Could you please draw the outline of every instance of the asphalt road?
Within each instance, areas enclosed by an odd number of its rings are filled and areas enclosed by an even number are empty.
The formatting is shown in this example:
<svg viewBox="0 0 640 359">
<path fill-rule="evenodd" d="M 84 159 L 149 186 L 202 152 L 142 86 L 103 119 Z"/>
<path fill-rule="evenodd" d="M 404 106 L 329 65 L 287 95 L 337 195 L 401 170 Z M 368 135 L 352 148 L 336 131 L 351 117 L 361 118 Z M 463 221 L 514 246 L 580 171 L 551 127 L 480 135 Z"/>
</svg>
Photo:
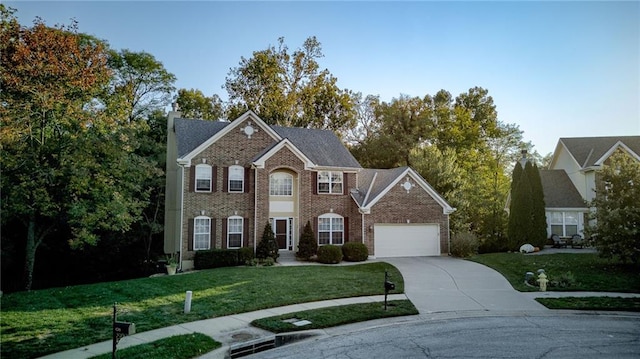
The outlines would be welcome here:
<svg viewBox="0 0 640 359">
<path fill-rule="evenodd" d="M 420 321 L 369 328 L 346 334 L 329 336 L 288 345 L 253 355 L 248 358 L 312 358 L 316 359 L 333 358 L 357 359 L 388 358 L 582 358 L 640 358 L 640 320 L 639 316 L 576 314 L 559 314 L 557 315 L 465 318 L 429 321 Z"/>
</svg>

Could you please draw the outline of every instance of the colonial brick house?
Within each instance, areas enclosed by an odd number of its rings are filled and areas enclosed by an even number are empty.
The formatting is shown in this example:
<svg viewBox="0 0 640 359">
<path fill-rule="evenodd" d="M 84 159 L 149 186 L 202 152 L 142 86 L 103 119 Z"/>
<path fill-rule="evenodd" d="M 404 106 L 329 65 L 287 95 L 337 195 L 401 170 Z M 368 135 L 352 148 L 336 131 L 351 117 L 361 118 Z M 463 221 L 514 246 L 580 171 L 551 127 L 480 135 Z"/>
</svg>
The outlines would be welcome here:
<svg viewBox="0 0 640 359">
<path fill-rule="evenodd" d="M 576 234 L 584 236 L 584 229 L 589 209 L 588 202 L 594 199 L 599 180 L 599 171 L 607 162 L 610 156 L 617 151 L 621 151 L 640 162 L 640 136 L 611 136 L 602 137 L 560 138 L 554 152 L 549 168 L 545 170 L 540 170 L 541 181 L 543 186 L 547 223 L 547 232 L 549 236 L 555 234 L 561 237 L 570 237 Z"/>
<path fill-rule="evenodd" d="M 366 244 L 371 255 L 376 257 L 441 255 L 449 253 L 449 214 L 455 210 L 417 173 L 409 167 L 390 169 L 363 169 L 333 132 L 325 130 L 269 126 L 250 110 L 232 122 L 181 119 L 179 112 L 170 112 L 168 120 L 166 199 L 165 218 L 165 253 L 180 253 L 182 269 L 191 269 L 195 251 L 216 248 L 256 247 L 266 224 L 271 223 L 281 251 L 297 251 L 298 239 L 307 220 L 312 224 L 319 245 L 333 244 L 338 245 L 354 241 Z"/>
</svg>

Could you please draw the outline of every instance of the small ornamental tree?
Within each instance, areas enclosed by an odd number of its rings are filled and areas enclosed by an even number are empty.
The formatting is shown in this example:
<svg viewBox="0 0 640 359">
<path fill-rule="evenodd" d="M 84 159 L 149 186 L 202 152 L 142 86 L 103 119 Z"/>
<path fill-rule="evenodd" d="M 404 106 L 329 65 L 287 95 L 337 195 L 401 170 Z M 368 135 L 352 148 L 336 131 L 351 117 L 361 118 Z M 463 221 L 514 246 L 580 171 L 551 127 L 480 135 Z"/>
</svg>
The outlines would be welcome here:
<svg viewBox="0 0 640 359">
<path fill-rule="evenodd" d="M 610 163 L 606 164 L 601 173 L 601 177 L 596 186 L 596 198 L 589 204 L 596 209 L 590 216 L 591 224 L 585 231 L 587 235 L 595 239 L 596 246 L 601 257 L 618 259 L 622 262 L 640 263 L 640 163 L 627 154 L 620 151 L 609 158 Z"/>
<path fill-rule="evenodd" d="M 256 258 L 261 259 L 271 258 L 275 261 L 277 261 L 279 248 L 278 244 L 272 229 L 271 224 L 267 222 L 264 229 L 263 235 L 260 242 L 258 244 L 256 251 Z"/>
<path fill-rule="evenodd" d="M 302 234 L 299 241 L 298 247 L 298 251 L 296 254 L 297 257 L 305 260 L 309 260 L 313 256 L 317 254 L 317 248 L 318 248 L 314 232 L 309 221 L 307 221 Z"/>
</svg>

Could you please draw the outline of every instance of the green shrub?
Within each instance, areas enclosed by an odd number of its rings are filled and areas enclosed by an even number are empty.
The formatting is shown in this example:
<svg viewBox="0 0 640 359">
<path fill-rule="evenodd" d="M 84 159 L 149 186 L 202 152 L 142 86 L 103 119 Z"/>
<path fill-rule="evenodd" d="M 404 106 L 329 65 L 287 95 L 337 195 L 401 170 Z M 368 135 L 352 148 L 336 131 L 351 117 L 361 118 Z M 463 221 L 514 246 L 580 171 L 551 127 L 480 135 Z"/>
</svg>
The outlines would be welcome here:
<svg viewBox="0 0 640 359">
<path fill-rule="evenodd" d="M 356 262 L 365 261 L 368 259 L 368 249 L 365 244 L 356 242 L 346 242 L 342 247 L 342 251 L 344 260 L 352 262 Z"/>
<path fill-rule="evenodd" d="M 298 247 L 298 251 L 296 254 L 297 257 L 304 260 L 309 260 L 313 256 L 317 254 L 318 247 L 314 232 L 309 221 L 307 221 L 302 234 L 299 241 Z"/>
<path fill-rule="evenodd" d="M 278 244 L 272 229 L 271 225 L 268 221 L 265 226 L 261 240 L 258 244 L 256 251 L 256 258 L 261 259 L 271 258 L 275 261 L 277 261 L 279 248 Z"/>
<path fill-rule="evenodd" d="M 236 266 L 240 264 L 239 259 L 239 250 L 235 249 L 214 249 L 210 250 L 206 250 L 196 251 L 194 261 L 194 265 L 195 269 L 205 269 Z"/>
<path fill-rule="evenodd" d="M 249 247 L 243 247 L 239 249 L 238 256 L 238 261 L 240 265 L 245 264 L 252 261 L 254 258 L 254 252 L 253 248 Z"/>
<path fill-rule="evenodd" d="M 550 278 L 549 283 L 549 287 L 562 288 L 569 288 L 575 285 L 575 278 L 571 271 L 562 274 L 558 276 L 554 276 Z"/>
<path fill-rule="evenodd" d="M 479 245 L 478 241 L 475 235 L 469 232 L 461 232 L 453 235 L 451 241 L 451 254 L 456 257 L 465 258 L 477 254 Z"/>
<path fill-rule="evenodd" d="M 342 262 L 343 255 L 341 247 L 333 245 L 325 245 L 319 247 L 317 253 L 318 258 L 318 262 L 326 264 L 336 264 Z"/>
</svg>

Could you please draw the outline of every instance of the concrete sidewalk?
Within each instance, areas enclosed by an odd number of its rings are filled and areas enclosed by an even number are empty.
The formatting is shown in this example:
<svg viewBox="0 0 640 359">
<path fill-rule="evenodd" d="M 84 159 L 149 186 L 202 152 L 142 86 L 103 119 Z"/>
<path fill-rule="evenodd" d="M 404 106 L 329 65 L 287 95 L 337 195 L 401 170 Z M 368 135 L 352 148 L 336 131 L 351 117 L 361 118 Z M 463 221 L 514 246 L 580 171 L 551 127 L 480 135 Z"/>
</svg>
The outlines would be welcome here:
<svg viewBox="0 0 640 359">
<path fill-rule="evenodd" d="M 185 323 L 143 332 L 123 338 L 118 344 L 118 350 L 133 346 L 148 343 L 172 336 L 197 332 L 210 336 L 223 344 L 223 347 L 205 356 L 212 358 L 223 358 L 229 345 L 263 337 L 274 336 L 271 332 L 261 330 L 250 325 L 252 320 L 313 309 L 361 303 L 384 302 L 384 295 L 373 296 L 346 298 L 298 304 L 215 318 Z M 112 353 L 112 340 L 102 342 L 48 355 L 41 358 L 54 359 L 83 359 L 106 353 Z M 403 294 L 388 295 L 388 300 L 403 300 L 408 298 Z"/>
</svg>

